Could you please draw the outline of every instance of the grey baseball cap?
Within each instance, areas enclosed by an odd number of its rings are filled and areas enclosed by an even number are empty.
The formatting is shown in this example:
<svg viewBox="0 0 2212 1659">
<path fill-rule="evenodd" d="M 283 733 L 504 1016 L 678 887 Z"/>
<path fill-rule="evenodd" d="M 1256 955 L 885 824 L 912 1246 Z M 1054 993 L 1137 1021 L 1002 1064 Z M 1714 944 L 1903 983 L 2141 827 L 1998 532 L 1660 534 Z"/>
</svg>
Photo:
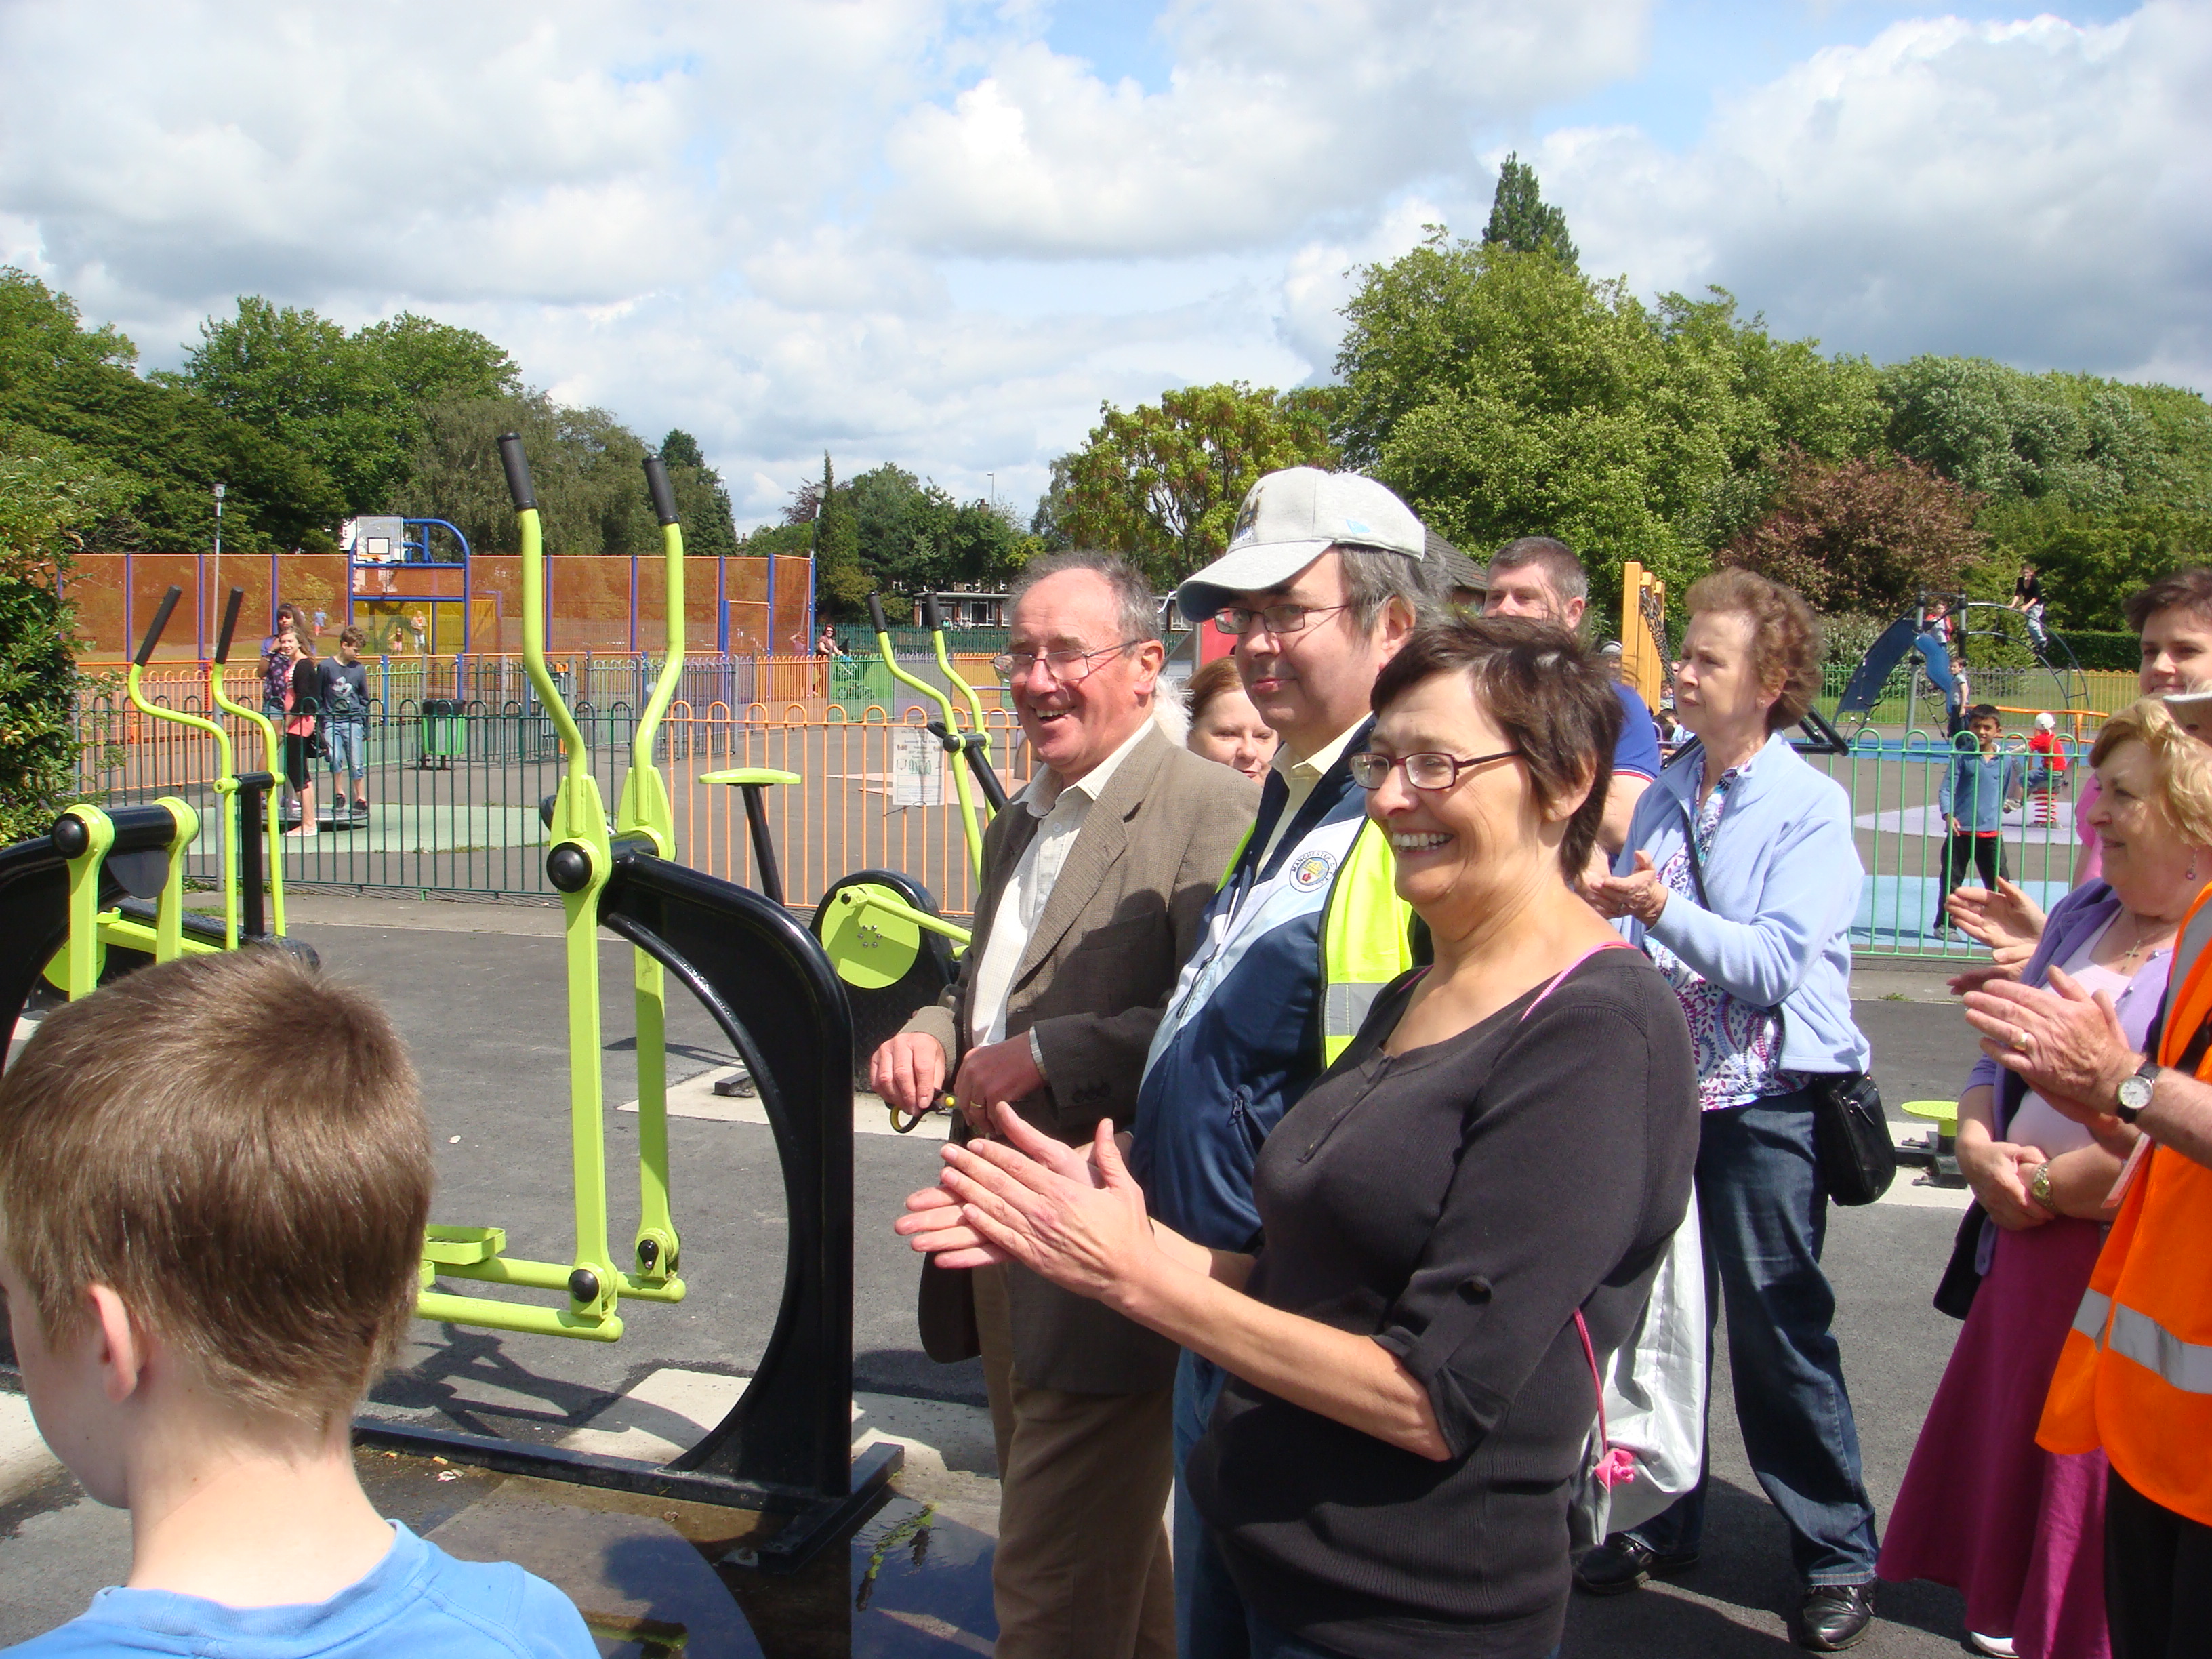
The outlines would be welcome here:
<svg viewBox="0 0 2212 1659">
<path fill-rule="evenodd" d="M 1422 523 L 1396 495 L 1382 483 L 1357 473 L 1331 473 L 1314 467 L 1296 467 L 1269 473 L 1255 483 L 1243 501 L 1225 554 L 1186 580 L 1176 591 L 1176 606 L 1186 619 L 1197 623 L 1233 601 L 1237 595 L 1280 586 L 1333 546 L 1347 545 L 1393 552 L 1419 561 L 1426 556 L 1428 539 Z"/>
</svg>

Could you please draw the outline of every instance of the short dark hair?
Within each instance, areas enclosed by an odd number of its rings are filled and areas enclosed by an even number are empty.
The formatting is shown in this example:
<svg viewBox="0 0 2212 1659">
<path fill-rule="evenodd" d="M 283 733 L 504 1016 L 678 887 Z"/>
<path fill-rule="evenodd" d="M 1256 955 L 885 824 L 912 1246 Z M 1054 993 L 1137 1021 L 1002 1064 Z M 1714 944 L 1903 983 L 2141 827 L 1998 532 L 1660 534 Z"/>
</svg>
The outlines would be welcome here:
<svg viewBox="0 0 2212 1659">
<path fill-rule="evenodd" d="M 1796 591 L 1744 568 L 1731 567 L 1715 571 L 1694 583 L 1685 598 L 1686 613 L 1692 617 L 1706 611 L 1743 615 L 1752 625 L 1753 667 L 1762 684 L 1780 684 L 1780 693 L 1766 716 L 1769 733 L 1796 725 L 1811 708 L 1821 690 L 1820 633 L 1811 609 Z"/>
<path fill-rule="evenodd" d="M 2152 616 L 2166 610 L 2179 608 L 2192 611 L 2212 621 L 2212 569 L 2192 566 L 2164 575 L 2129 597 L 2122 608 L 2130 629 L 2140 635 Z"/>
<path fill-rule="evenodd" d="M 1983 720 L 2001 720 L 2000 712 L 1996 706 L 1987 702 L 1982 702 L 1972 706 L 1966 713 L 1969 722 Z"/>
<path fill-rule="evenodd" d="M 320 1425 L 347 1414 L 397 1351 L 412 1315 L 434 1171 L 416 1075 L 398 1033 L 375 1002 L 278 947 L 258 946 L 146 967 L 47 1015 L 0 1083 L 0 1241 L 34 1297 L 40 1328 L 58 1342 L 83 1328 L 88 1286 L 103 1283 L 223 1397 Z"/>
<path fill-rule="evenodd" d="M 360 627 L 349 625 L 342 630 L 338 637 L 339 644 L 359 649 L 366 643 L 366 635 Z"/>
<path fill-rule="evenodd" d="M 1563 600 L 1588 599 L 1589 587 L 1587 571 L 1572 549 L 1563 541 L 1550 536 L 1525 536 L 1508 542 L 1493 554 L 1489 568 L 1492 580 L 1499 573 L 1533 565 L 1540 568 L 1547 583 Z"/>
<path fill-rule="evenodd" d="M 1486 711 L 1523 758 L 1536 800 L 1546 809 L 1586 787 L 1589 793 L 1569 818 L 1559 853 L 1563 874 L 1571 884 L 1579 878 L 1596 842 L 1625 713 L 1613 680 L 1597 654 L 1549 623 L 1528 618 L 1465 617 L 1415 629 L 1379 672 L 1370 705 L 1377 715 L 1415 686 L 1443 674 L 1463 672 Z"/>
</svg>

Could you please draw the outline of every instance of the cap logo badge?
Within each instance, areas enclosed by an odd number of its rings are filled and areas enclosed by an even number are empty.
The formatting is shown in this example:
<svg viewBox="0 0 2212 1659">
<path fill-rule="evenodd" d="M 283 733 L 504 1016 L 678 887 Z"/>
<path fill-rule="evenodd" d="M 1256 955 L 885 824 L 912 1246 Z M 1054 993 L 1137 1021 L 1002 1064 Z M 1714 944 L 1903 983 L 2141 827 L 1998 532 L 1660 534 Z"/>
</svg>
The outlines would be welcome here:
<svg viewBox="0 0 2212 1659">
<path fill-rule="evenodd" d="M 1259 493 L 1255 490 L 1249 494 L 1241 507 L 1234 525 L 1231 538 L 1231 545 L 1234 546 L 1248 538 L 1255 528 L 1260 507 Z"/>
<path fill-rule="evenodd" d="M 1363 520 L 1347 519 L 1344 520 L 1345 532 L 1349 535 L 1370 535 L 1374 533 L 1370 525 Z"/>
</svg>

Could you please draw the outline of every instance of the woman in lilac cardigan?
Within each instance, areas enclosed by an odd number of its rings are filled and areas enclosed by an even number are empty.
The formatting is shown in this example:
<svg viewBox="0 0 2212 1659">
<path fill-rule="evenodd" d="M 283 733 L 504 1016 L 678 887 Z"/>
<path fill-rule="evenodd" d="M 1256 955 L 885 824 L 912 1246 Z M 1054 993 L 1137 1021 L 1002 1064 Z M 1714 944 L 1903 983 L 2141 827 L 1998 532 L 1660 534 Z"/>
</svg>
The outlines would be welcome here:
<svg viewBox="0 0 2212 1659">
<path fill-rule="evenodd" d="M 1879 1566 L 1884 1579 L 1931 1578 L 1964 1591 L 1970 1648 L 2033 1659 L 2101 1659 L 2109 1653 L 2102 1592 L 2104 1461 L 2100 1453 L 2063 1457 L 2039 1449 L 2033 1437 L 2060 1348 L 2102 1243 L 2104 1208 L 2122 1162 L 1986 1055 L 1974 1068 L 1959 1106 L 1958 1158 L 1987 1224 L 1980 1227 L 1972 1305 L 1924 1425 L 1891 1518 Z M 2129 1040 L 2141 1046 L 2165 993 L 2174 931 L 2212 869 L 2212 752 L 2187 738 L 2156 700 L 2144 700 L 2107 721 L 2090 757 L 2103 788 L 2090 819 L 2102 848 L 2104 878 L 2072 892 L 2053 908 L 2024 979 L 2032 985 L 2069 980 L 2110 997 Z"/>
</svg>

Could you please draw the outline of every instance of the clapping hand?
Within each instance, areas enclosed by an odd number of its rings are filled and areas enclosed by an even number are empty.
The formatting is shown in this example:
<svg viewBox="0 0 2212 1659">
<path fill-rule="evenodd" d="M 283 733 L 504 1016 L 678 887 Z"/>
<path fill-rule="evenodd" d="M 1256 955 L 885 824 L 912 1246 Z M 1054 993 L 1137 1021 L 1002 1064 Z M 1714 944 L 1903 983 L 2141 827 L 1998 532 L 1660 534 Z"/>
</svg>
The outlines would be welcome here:
<svg viewBox="0 0 2212 1659">
<path fill-rule="evenodd" d="M 1127 1168 L 1109 1121 L 1102 1121 L 1091 1146 L 1071 1148 L 1042 1133 L 1000 1101 L 990 1115 L 1000 1139 L 944 1147 L 945 1169 L 938 1186 L 913 1194 L 894 1230 L 949 1268 L 1017 1261 L 1067 1290 L 1107 1301 L 1160 1257 L 1147 1220 L 1142 1192 Z"/>
<path fill-rule="evenodd" d="M 1660 881 L 1650 854 L 1639 848 L 1634 855 L 1634 869 L 1626 876 L 1601 876 L 1587 883 L 1585 896 L 1600 915 L 1610 920 L 1631 915 L 1648 927 L 1655 924 L 1668 899 L 1669 892 Z"/>
<path fill-rule="evenodd" d="M 1982 1050 L 2021 1079 L 2063 1115 L 2085 1125 L 2107 1146 L 2124 1152 L 2136 1134 L 2100 1105 L 2140 1063 L 2108 994 L 2091 994 L 2075 979 L 2053 967 L 2046 990 L 2008 981 L 1990 982 L 1965 996 L 1966 1021 L 1982 1035 Z"/>
</svg>

